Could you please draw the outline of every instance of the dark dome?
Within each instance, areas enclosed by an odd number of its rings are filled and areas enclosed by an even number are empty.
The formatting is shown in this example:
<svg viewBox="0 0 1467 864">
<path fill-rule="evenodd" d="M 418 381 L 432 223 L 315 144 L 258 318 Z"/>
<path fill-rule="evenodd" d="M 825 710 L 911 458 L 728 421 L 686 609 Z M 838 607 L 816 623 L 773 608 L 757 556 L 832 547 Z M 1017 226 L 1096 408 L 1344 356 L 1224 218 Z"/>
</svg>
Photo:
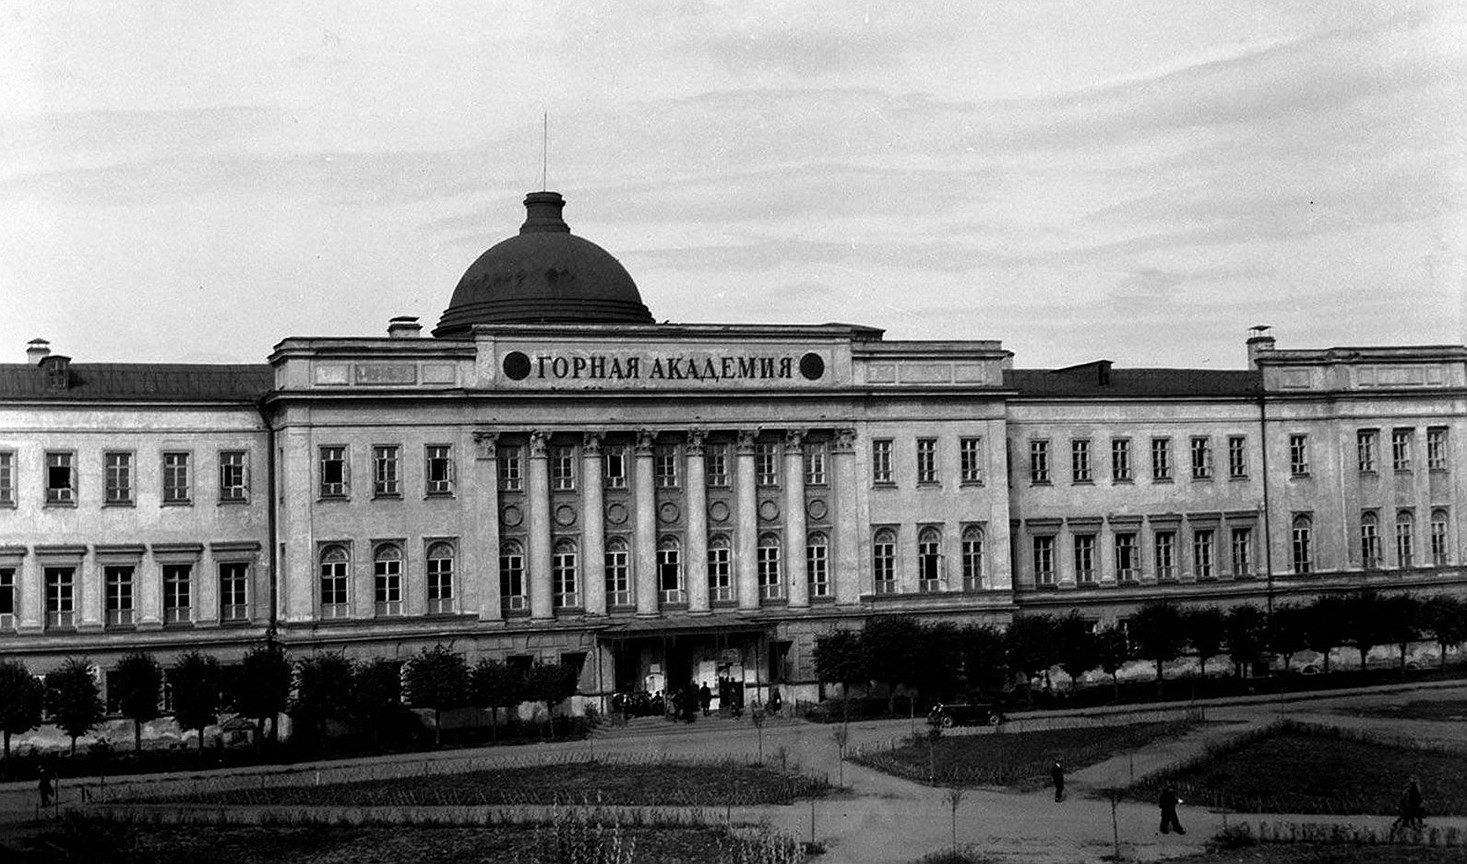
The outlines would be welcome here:
<svg viewBox="0 0 1467 864">
<path fill-rule="evenodd" d="M 491 247 L 470 266 L 461 279 L 433 335 L 440 337 L 466 337 L 474 324 L 565 323 L 610 323 L 643 324 L 654 323 L 630 274 L 612 255 L 593 243 L 571 234 L 562 217 L 564 199 L 556 192 L 532 192 L 525 199 L 527 217 L 518 234 Z"/>
</svg>

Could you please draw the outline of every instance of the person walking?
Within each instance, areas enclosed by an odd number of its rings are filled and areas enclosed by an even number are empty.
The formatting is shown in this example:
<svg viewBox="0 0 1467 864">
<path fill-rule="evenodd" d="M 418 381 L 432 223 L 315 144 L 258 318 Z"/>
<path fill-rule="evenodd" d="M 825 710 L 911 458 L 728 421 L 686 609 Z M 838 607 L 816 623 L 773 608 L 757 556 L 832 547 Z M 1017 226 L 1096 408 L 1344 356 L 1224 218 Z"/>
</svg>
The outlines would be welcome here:
<svg viewBox="0 0 1467 864">
<path fill-rule="evenodd" d="M 782 709 L 782 697 L 779 689 L 773 687 L 768 706 L 770 713 L 775 716 L 780 716 Z"/>
<path fill-rule="evenodd" d="M 1159 807 L 1161 812 L 1160 833 L 1165 834 L 1173 830 L 1180 835 L 1185 835 L 1185 831 L 1179 823 L 1176 807 L 1182 802 L 1171 785 L 1167 785 L 1162 788 L 1159 798 Z"/>
<path fill-rule="evenodd" d="M 1424 812 L 1423 799 L 1417 778 L 1413 776 L 1403 790 L 1400 801 L 1400 814 L 1391 827 L 1393 831 L 1400 828 L 1420 829 L 1424 827 Z"/>
<path fill-rule="evenodd" d="M 50 806 L 53 798 L 53 788 L 49 773 L 45 766 L 41 766 L 38 770 L 38 788 L 40 799 L 41 807 L 45 808 Z"/>
<path fill-rule="evenodd" d="M 712 698 L 712 694 L 706 680 L 700 686 L 698 693 L 698 698 L 702 713 L 705 718 L 709 717 Z"/>
<path fill-rule="evenodd" d="M 1064 770 L 1062 764 L 1059 760 L 1055 760 L 1050 770 L 1052 781 L 1054 788 L 1054 799 L 1057 803 L 1063 801 L 1065 793 L 1065 781 Z"/>
</svg>

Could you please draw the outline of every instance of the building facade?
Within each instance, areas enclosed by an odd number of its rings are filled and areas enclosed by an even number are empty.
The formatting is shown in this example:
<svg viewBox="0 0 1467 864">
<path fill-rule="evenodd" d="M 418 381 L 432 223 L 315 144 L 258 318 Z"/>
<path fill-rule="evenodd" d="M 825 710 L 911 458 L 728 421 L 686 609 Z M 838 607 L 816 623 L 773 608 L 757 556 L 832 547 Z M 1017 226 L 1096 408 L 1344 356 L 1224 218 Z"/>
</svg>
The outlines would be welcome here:
<svg viewBox="0 0 1467 864">
<path fill-rule="evenodd" d="M 1080 612 L 1096 621 L 1124 620 L 1144 600 L 1263 604 L 1361 587 L 1462 592 L 1463 435 L 1467 433 L 1467 348 L 1452 346 L 1280 350 L 1262 328 L 1248 339 L 1248 367 L 1235 371 L 1115 368 L 1106 360 L 1060 370 L 1017 369 L 998 341 L 887 341 L 879 329 L 845 324 L 767 326 L 654 323 L 627 271 L 602 249 L 568 232 L 556 193 L 531 193 L 521 233 L 492 247 L 469 268 L 431 337 L 412 319 L 393 319 L 384 338 L 285 338 L 262 366 L 156 366 L 74 363 L 33 342 L 26 364 L 0 366 L 0 652 L 43 672 L 69 655 L 88 655 L 103 671 L 133 647 L 166 655 L 201 646 L 231 663 L 269 634 L 297 654 L 321 650 L 403 658 L 440 641 L 477 658 L 580 663 L 585 696 L 730 678 L 806 700 L 818 696 L 812 657 L 816 636 L 886 613 L 1002 625 L 1020 612 Z"/>
</svg>

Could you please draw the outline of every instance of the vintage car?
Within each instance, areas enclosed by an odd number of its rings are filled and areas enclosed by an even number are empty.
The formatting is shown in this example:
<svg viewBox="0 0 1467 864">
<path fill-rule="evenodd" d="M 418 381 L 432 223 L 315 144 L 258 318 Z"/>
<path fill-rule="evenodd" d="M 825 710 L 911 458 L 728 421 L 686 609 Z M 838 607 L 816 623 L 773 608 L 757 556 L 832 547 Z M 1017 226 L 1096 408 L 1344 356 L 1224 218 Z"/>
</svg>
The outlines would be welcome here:
<svg viewBox="0 0 1467 864">
<path fill-rule="evenodd" d="M 997 725 L 1007 719 L 996 704 L 987 702 L 971 702 L 969 703 L 939 703 L 933 707 L 929 713 L 929 724 L 946 728 L 961 725 Z"/>
</svg>

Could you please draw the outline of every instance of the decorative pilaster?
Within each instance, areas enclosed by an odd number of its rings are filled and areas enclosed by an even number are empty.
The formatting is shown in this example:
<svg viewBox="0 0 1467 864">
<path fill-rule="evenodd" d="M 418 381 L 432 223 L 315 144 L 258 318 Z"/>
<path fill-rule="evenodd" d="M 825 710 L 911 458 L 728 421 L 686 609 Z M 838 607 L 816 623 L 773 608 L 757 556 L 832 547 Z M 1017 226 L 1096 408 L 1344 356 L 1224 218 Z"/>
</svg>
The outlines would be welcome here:
<svg viewBox="0 0 1467 864">
<path fill-rule="evenodd" d="M 586 615 L 604 615 L 606 611 L 604 506 L 603 499 L 601 463 L 603 432 L 586 432 L 583 437 L 581 473 L 583 538 L 582 561 L 583 594 Z"/>
<path fill-rule="evenodd" d="M 657 533 L 656 527 L 654 475 L 654 445 L 656 433 L 650 430 L 641 430 L 637 434 L 634 456 L 636 599 L 637 615 L 656 616 L 659 606 L 659 591 L 656 552 Z"/>
<path fill-rule="evenodd" d="M 551 563 L 551 523 L 547 448 L 549 435 L 541 429 L 530 432 L 527 492 L 529 563 L 528 561 L 531 615 L 533 619 L 551 619 L 554 613 L 554 605 Z"/>
<path fill-rule="evenodd" d="M 757 569 L 757 539 L 758 533 L 755 458 L 755 446 L 758 430 L 740 430 L 735 448 L 736 478 L 736 563 L 738 608 L 746 610 L 758 609 L 760 602 Z"/>
<path fill-rule="evenodd" d="M 503 616 L 499 580 L 500 515 L 499 510 L 497 447 L 499 433 L 491 430 L 474 431 L 476 470 L 474 476 L 476 492 L 470 494 L 470 506 L 474 517 L 470 530 L 478 533 L 459 551 L 465 562 L 463 612 L 476 612 L 481 621 L 501 620 Z M 475 579 L 471 586 L 469 578 Z"/>
<path fill-rule="evenodd" d="M 809 598 L 806 553 L 807 542 L 803 452 L 804 430 L 787 430 L 785 439 L 784 452 L 785 498 L 784 511 L 787 591 L 788 605 L 793 608 L 801 608 L 809 606 Z"/>
<path fill-rule="evenodd" d="M 710 604 L 707 565 L 707 505 L 704 448 L 706 429 L 695 428 L 688 431 L 686 448 L 687 562 L 686 568 L 687 578 L 686 582 L 689 611 L 693 613 L 710 612 Z"/>
<path fill-rule="evenodd" d="M 838 604 L 853 604 L 859 602 L 860 590 L 860 565 L 858 531 L 860 517 L 857 496 L 855 445 L 856 433 L 853 428 L 836 429 L 831 448 L 835 484 L 834 543 L 834 578 L 835 599 Z"/>
</svg>

